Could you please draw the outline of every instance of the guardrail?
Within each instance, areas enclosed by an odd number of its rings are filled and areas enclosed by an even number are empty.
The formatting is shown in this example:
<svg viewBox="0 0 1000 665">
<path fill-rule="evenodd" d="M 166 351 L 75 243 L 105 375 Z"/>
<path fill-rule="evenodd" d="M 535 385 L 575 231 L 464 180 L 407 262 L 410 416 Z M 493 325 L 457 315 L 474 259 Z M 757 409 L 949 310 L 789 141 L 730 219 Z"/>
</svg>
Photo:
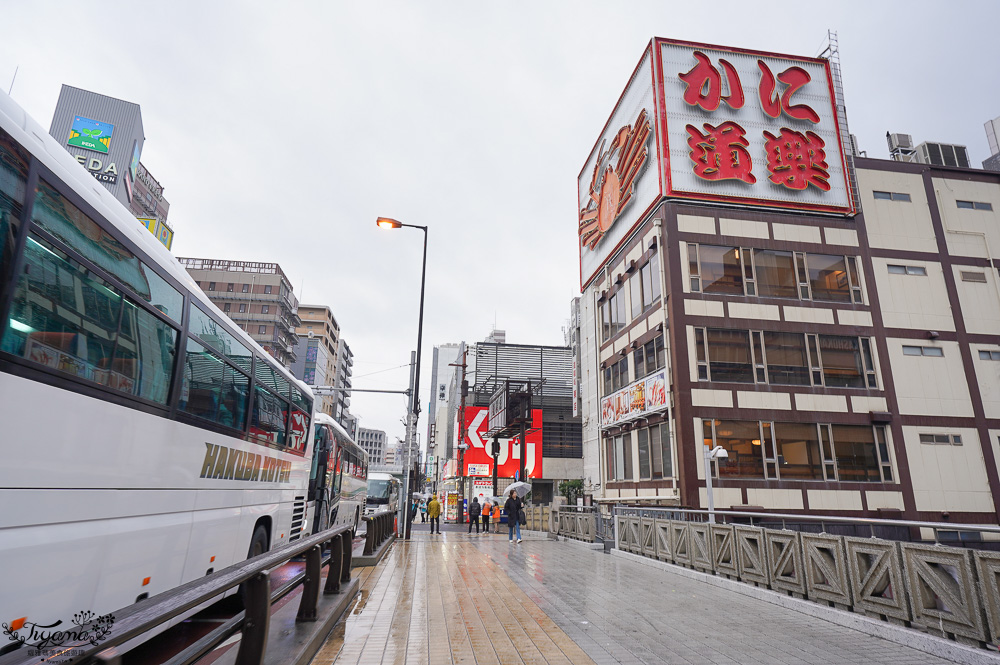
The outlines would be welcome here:
<svg viewBox="0 0 1000 665">
<path fill-rule="evenodd" d="M 144 600 L 114 613 L 115 621 L 105 637 L 95 645 L 85 642 L 61 644 L 60 651 L 74 653 L 73 662 L 120 662 L 122 654 L 113 649 L 208 601 L 220 598 L 222 593 L 243 584 L 244 610 L 169 660 L 170 665 L 187 665 L 196 661 L 239 631 L 241 636 L 236 665 L 260 665 L 264 659 L 272 605 L 302 584 L 303 588 L 296 621 L 317 621 L 322 566 L 329 566 L 323 594 L 337 594 L 351 579 L 352 540 L 349 525 L 341 525 L 281 549 L 263 554 Z M 306 562 L 305 570 L 272 592 L 268 570 L 304 553 Z M 38 665 L 39 655 L 28 655 L 37 650 L 26 644 L 21 648 L 0 658 L 2 665 Z M 330 554 L 322 557 L 323 546 L 329 546 Z"/>
<path fill-rule="evenodd" d="M 561 536 L 592 543 L 596 541 L 599 515 L 597 507 L 591 506 L 561 506 L 558 510 L 556 533 Z"/>
<path fill-rule="evenodd" d="M 713 574 L 910 627 L 953 640 L 982 647 L 1000 643 L 1000 553 L 942 545 L 937 538 L 942 530 L 1000 534 L 998 526 L 729 511 L 714 511 L 714 515 L 744 523 L 715 523 L 707 521 L 708 511 L 682 509 L 614 508 L 616 547 L 621 550 Z M 932 531 L 937 542 L 928 544 L 826 533 L 826 526 L 835 524 L 866 528 L 873 534 L 878 526 Z M 761 527 L 746 523 L 750 519 L 819 524 L 819 533 Z"/>
<path fill-rule="evenodd" d="M 523 507 L 526 518 L 526 524 L 524 528 L 528 530 L 541 531 L 550 531 L 551 508 L 549 504 L 543 505 L 527 505 Z"/>
<path fill-rule="evenodd" d="M 384 511 L 370 516 L 363 516 L 363 521 L 367 523 L 366 531 L 367 531 L 363 552 L 363 556 L 371 556 L 385 540 L 389 538 L 394 532 L 394 519 L 397 513 L 394 511 Z"/>
</svg>

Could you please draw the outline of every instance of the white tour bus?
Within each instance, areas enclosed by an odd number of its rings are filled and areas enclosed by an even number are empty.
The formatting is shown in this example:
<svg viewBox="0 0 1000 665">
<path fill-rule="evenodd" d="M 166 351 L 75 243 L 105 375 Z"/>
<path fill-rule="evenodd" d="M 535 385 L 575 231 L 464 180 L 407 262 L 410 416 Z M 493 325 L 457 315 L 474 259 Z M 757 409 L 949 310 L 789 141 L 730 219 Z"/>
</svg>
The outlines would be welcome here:
<svg viewBox="0 0 1000 665">
<path fill-rule="evenodd" d="M 339 524 L 351 524 L 355 534 L 363 514 L 367 492 L 368 464 L 368 455 L 333 418 L 325 413 L 317 413 L 315 417 L 315 440 L 312 469 L 310 475 L 310 498 L 315 507 L 311 512 L 314 516 L 313 532 L 318 532 Z"/>
<path fill-rule="evenodd" d="M 21 634 L 59 621 L 68 629 L 77 613 L 105 614 L 246 559 L 249 555 L 284 546 L 309 534 L 307 498 L 312 442 L 312 394 L 211 303 L 173 256 L 42 127 L 0 91 L 0 507 L 0 622 Z"/>
<path fill-rule="evenodd" d="M 385 511 L 397 512 L 399 508 L 400 482 L 397 478 L 387 473 L 378 472 L 369 474 L 368 482 L 366 514 L 373 514 Z"/>
</svg>

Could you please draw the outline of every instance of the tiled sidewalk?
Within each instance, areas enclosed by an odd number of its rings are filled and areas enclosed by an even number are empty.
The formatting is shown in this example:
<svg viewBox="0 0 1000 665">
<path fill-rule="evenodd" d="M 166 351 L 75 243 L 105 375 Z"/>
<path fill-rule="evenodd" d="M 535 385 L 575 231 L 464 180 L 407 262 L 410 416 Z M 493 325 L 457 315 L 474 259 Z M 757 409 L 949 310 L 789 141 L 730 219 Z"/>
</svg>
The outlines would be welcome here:
<svg viewBox="0 0 1000 665">
<path fill-rule="evenodd" d="M 388 556 L 376 567 L 360 569 L 363 596 L 315 658 L 314 665 L 380 663 L 466 663 L 470 664 L 547 663 L 668 663 L 672 664 L 775 663 L 892 663 L 902 665 L 948 662 L 910 648 L 904 647 L 785 608 L 573 544 L 533 539 L 510 546 L 506 534 L 479 536 L 447 531 L 441 536 L 416 531 L 409 543 L 397 542 Z"/>
</svg>

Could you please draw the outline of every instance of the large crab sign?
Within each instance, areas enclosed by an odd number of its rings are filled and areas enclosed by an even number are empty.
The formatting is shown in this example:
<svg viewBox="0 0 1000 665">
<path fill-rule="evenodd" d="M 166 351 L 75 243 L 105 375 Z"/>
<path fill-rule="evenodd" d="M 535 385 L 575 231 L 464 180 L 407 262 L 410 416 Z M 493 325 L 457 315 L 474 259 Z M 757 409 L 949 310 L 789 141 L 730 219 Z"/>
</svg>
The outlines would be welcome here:
<svg viewBox="0 0 1000 665">
<path fill-rule="evenodd" d="M 646 144 L 650 134 L 650 125 L 644 108 L 632 124 L 622 127 L 613 138 L 606 153 L 602 143 L 595 166 L 589 191 L 590 199 L 580 213 L 579 235 L 581 244 L 593 249 L 632 199 L 636 179 L 646 164 L 648 153 Z"/>
</svg>

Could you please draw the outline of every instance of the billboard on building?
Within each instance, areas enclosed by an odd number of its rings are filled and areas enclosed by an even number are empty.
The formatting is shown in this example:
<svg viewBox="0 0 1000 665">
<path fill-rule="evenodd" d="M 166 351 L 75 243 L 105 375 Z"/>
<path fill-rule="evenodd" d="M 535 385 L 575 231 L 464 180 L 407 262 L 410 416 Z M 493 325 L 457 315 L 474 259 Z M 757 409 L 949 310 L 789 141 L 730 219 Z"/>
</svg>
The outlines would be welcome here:
<svg viewBox="0 0 1000 665">
<path fill-rule="evenodd" d="M 112 124 L 79 116 L 74 116 L 67 142 L 68 145 L 107 154 L 109 150 L 114 128 Z"/>
<path fill-rule="evenodd" d="M 487 438 L 488 422 L 488 407 L 465 407 L 466 443 L 470 447 L 464 452 L 463 461 L 466 476 L 492 476 L 493 458 L 491 454 L 492 439 Z M 525 459 L 525 469 L 527 478 L 542 478 L 542 410 L 535 408 L 532 412 L 532 423 L 527 436 L 527 453 Z M 500 453 L 497 459 L 498 477 L 512 479 L 520 467 L 520 449 L 516 437 L 512 439 L 499 439 Z"/>
<path fill-rule="evenodd" d="M 600 423 L 601 427 L 607 427 L 663 410 L 667 407 L 666 380 L 665 371 L 661 371 L 639 380 L 601 399 L 600 410 L 601 418 Z"/>
<path fill-rule="evenodd" d="M 825 60 L 657 38 L 645 52 L 578 178 L 581 289 L 587 285 L 629 236 L 652 206 L 662 197 L 846 215 L 855 214 L 829 62 Z"/>
<path fill-rule="evenodd" d="M 658 168 L 659 158 L 655 126 L 657 115 L 655 107 L 653 50 L 650 45 L 646 50 L 594 146 L 578 177 L 581 288 L 591 281 L 604 264 L 625 241 L 632 230 L 661 196 Z"/>
</svg>

